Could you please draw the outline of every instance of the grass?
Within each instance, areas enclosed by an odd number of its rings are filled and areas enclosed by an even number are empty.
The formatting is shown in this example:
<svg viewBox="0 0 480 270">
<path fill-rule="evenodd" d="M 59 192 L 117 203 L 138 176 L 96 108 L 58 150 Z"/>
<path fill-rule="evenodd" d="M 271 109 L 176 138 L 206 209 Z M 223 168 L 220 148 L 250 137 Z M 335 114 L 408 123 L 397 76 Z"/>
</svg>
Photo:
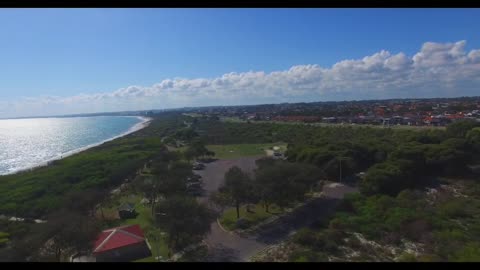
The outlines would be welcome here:
<svg viewBox="0 0 480 270">
<path fill-rule="evenodd" d="M 183 113 L 184 116 L 187 116 L 195 118 L 196 117 L 200 117 L 204 116 L 202 114 L 194 113 Z"/>
<path fill-rule="evenodd" d="M 136 262 L 156 262 L 155 257 L 160 256 L 164 259 L 166 259 L 168 255 L 168 249 L 166 241 L 166 235 L 162 235 L 162 232 L 154 225 L 154 221 L 151 215 L 151 209 L 148 205 L 144 205 L 140 203 L 142 196 L 129 193 L 131 194 L 125 194 L 119 197 L 112 203 L 110 207 L 103 209 L 105 215 L 109 215 L 110 216 L 118 210 L 115 209 L 125 202 L 134 203 L 135 205 L 135 209 L 138 214 L 136 218 L 128 219 L 119 219 L 106 223 L 106 229 L 112 227 L 130 225 L 138 224 L 142 229 L 151 248 L 152 256 L 135 261 Z"/>
<path fill-rule="evenodd" d="M 208 150 L 215 152 L 215 158 L 222 159 L 236 158 L 240 157 L 265 155 L 266 154 L 265 150 L 270 149 L 274 146 L 279 146 L 281 152 L 287 151 L 286 150 L 287 145 L 283 143 L 269 143 L 265 144 L 237 144 L 215 145 L 207 145 Z"/>
<path fill-rule="evenodd" d="M 282 214 L 281 210 L 276 206 L 272 204 L 269 208 L 269 212 L 268 214 L 260 203 L 255 205 L 251 205 L 250 209 L 252 212 L 246 212 L 246 206 L 242 206 L 240 209 L 240 217 L 248 221 L 248 226 L 246 227 L 251 227 L 262 222 L 271 217 L 277 215 Z M 229 230 L 233 230 L 237 229 L 236 225 L 237 219 L 236 208 L 230 208 L 225 211 L 222 216 L 219 220 L 221 224 L 225 229 Z"/>
<path fill-rule="evenodd" d="M 0 246 L 1 246 L 7 243 L 9 241 L 8 237 L 9 239 L 9 234 L 4 232 L 0 232 Z"/>
</svg>

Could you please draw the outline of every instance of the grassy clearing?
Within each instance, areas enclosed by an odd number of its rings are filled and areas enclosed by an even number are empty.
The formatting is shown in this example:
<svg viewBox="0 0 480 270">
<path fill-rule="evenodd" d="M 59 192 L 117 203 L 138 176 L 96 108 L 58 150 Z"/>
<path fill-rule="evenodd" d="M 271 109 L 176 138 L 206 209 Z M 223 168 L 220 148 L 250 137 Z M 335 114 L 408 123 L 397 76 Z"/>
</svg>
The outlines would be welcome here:
<svg viewBox="0 0 480 270">
<path fill-rule="evenodd" d="M 240 209 L 240 217 L 248 221 L 248 223 L 245 229 L 251 227 L 264 221 L 269 218 L 283 213 L 277 206 L 273 205 L 269 206 L 269 213 L 267 213 L 261 204 L 257 204 L 250 207 L 251 212 L 246 212 L 246 206 L 242 206 Z M 222 216 L 219 220 L 221 224 L 225 229 L 229 230 L 233 230 L 237 229 L 236 225 L 237 219 L 236 208 L 230 208 L 224 212 Z"/>
<path fill-rule="evenodd" d="M 271 149 L 274 146 L 279 146 L 282 152 L 286 151 L 287 144 L 278 142 L 280 143 L 255 144 L 238 144 L 216 145 L 207 145 L 208 150 L 216 152 L 215 158 L 222 159 L 236 158 L 240 157 L 251 156 L 260 156 L 266 154 L 265 150 Z"/>
<path fill-rule="evenodd" d="M 151 248 L 152 256 L 136 261 L 137 262 L 156 262 L 155 257 L 160 256 L 164 259 L 166 259 L 168 255 L 168 248 L 166 242 L 166 235 L 162 235 L 162 232 L 154 225 L 154 221 L 151 215 L 151 210 L 149 206 L 140 203 L 142 196 L 138 194 L 125 194 L 114 200 L 108 207 L 104 207 L 103 210 L 105 217 L 117 217 L 117 219 L 111 220 L 105 223 L 106 224 L 105 229 L 118 226 L 132 225 L 136 224 L 140 225 Z M 138 214 L 136 218 L 121 220 L 123 219 L 118 219 L 117 207 L 126 202 L 133 203 Z M 101 213 L 97 213 L 97 217 L 101 217 Z"/>
</svg>

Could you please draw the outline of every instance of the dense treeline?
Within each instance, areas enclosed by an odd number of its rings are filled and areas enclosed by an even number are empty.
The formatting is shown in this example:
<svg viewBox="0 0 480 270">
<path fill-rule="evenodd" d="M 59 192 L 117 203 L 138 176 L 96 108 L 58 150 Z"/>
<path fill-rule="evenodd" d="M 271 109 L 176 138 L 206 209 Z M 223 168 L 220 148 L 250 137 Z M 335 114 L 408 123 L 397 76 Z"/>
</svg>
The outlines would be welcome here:
<svg viewBox="0 0 480 270">
<path fill-rule="evenodd" d="M 288 149 L 286 155 L 289 161 L 314 164 L 323 170 L 327 179 L 338 181 L 341 167 L 342 181 L 348 181 L 354 175 L 361 172 L 367 172 L 361 184 L 362 191 L 369 195 L 379 193 L 395 195 L 404 189 L 420 187 L 430 183 L 435 176 L 464 176 L 469 174 L 468 165 L 478 162 L 480 151 L 480 134 L 479 123 L 474 121 L 459 121 L 448 126 L 446 130 L 434 129 L 426 130 L 359 127 L 317 127 L 306 125 L 230 123 L 211 120 L 200 120 L 193 127 L 198 130 L 204 140 L 210 143 L 262 143 L 283 141 L 288 143 Z"/>
</svg>

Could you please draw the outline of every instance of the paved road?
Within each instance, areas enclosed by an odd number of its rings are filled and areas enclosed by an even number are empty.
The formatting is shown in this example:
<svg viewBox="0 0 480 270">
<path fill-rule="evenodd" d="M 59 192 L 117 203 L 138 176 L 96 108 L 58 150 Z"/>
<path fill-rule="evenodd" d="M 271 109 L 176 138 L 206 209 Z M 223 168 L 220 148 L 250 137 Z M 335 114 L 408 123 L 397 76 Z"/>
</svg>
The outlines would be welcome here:
<svg viewBox="0 0 480 270">
<path fill-rule="evenodd" d="M 303 227 L 309 226 L 317 221 L 329 219 L 334 210 L 345 194 L 358 191 L 357 189 L 352 187 L 335 184 L 328 184 L 323 189 L 324 196 L 319 198 L 314 199 L 308 203 L 294 210 L 293 212 L 281 217 L 273 222 L 260 227 L 257 231 L 256 238 L 257 241 L 265 244 L 275 244 L 289 236 L 292 233 Z"/>
<path fill-rule="evenodd" d="M 208 197 L 212 192 L 217 191 L 222 184 L 224 180 L 224 175 L 231 167 L 236 166 L 240 167 L 244 172 L 252 173 L 256 166 L 255 161 L 259 157 L 241 157 L 243 158 L 233 159 L 217 160 L 213 162 L 206 164 L 206 168 L 203 170 L 193 171 L 202 177 L 204 184 L 203 189 L 204 187 L 205 192 L 203 196 L 198 198 L 200 202 L 206 202 Z"/>
<path fill-rule="evenodd" d="M 351 187 L 333 184 L 324 186 L 324 191 L 325 197 L 316 199 L 310 203 L 279 219 L 274 222 L 259 228 L 258 233 L 248 238 L 229 232 L 224 231 L 217 222 L 211 223 L 211 231 L 205 240 L 209 248 L 209 256 L 208 261 L 225 262 L 230 261 L 234 261 L 238 262 L 247 261 L 250 256 L 254 255 L 269 245 L 282 241 L 290 234 L 301 227 L 308 226 L 315 221 L 321 218 L 326 218 L 333 209 L 336 204 L 346 193 L 356 191 L 356 189 Z M 211 192 L 215 191 L 221 186 L 225 172 L 230 168 L 234 166 L 239 166 L 244 171 L 252 173 L 255 167 L 255 160 L 259 157 L 245 157 L 237 159 L 220 160 L 207 164 L 205 169 L 200 171 L 194 171 L 203 177 L 205 193 L 204 196 L 198 198 L 201 203 L 208 203 L 208 196 Z"/>
</svg>

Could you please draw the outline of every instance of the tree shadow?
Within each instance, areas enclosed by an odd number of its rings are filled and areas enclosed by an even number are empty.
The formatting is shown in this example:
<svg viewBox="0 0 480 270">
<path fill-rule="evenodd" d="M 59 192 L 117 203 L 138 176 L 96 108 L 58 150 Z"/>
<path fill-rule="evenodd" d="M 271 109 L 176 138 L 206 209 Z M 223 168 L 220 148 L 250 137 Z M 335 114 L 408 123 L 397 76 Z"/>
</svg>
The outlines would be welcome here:
<svg viewBox="0 0 480 270">
<path fill-rule="evenodd" d="M 341 200 L 333 198 L 319 198 L 279 218 L 273 222 L 262 226 L 256 230 L 256 240 L 265 244 L 275 244 L 289 236 L 290 234 L 303 227 L 307 227 L 319 222 L 324 223 L 331 219 L 333 213 L 339 204 Z"/>
<path fill-rule="evenodd" d="M 208 255 L 206 258 L 207 263 L 208 262 L 234 262 L 239 260 L 238 257 L 237 253 L 234 249 L 227 247 L 222 244 L 215 244 L 217 245 L 209 247 Z"/>
</svg>

